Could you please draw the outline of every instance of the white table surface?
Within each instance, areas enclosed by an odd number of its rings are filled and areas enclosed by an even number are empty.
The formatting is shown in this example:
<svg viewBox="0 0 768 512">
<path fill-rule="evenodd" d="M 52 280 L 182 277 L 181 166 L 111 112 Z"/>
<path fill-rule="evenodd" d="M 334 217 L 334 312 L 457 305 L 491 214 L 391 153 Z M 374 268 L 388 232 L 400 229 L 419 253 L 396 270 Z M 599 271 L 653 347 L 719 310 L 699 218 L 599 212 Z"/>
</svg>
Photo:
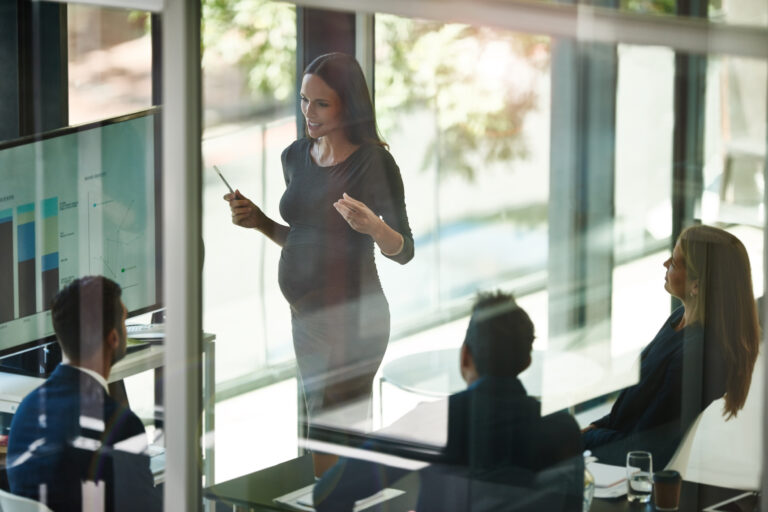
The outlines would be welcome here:
<svg viewBox="0 0 768 512">
<path fill-rule="evenodd" d="M 441 349 L 407 355 L 387 363 L 382 369 L 382 377 L 384 381 L 407 391 L 427 396 L 442 397 L 465 389 L 466 385 L 460 374 L 459 365 L 459 349 Z M 519 376 L 529 395 L 540 398 L 547 396 L 558 396 L 571 393 L 575 387 L 592 387 L 602 378 L 604 371 L 600 365 L 585 356 L 569 352 L 532 351 L 532 365 Z"/>
</svg>

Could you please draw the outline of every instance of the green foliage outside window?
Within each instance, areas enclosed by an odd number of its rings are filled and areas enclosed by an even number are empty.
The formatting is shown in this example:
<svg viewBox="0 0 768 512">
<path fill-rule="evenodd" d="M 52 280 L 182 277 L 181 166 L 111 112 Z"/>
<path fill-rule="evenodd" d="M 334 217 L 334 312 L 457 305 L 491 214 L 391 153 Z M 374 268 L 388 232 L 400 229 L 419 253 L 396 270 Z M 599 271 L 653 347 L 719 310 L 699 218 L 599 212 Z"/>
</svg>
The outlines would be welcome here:
<svg viewBox="0 0 768 512">
<path fill-rule="evenodd" d="M 478 160 L 487 164 L 526 157 L 528 151 L 522 128 L 526 115 L 535 108 L 538 101 L 538 91 L 532 87 L 531 73 L 540 72 L 548 66 L 549 53 L 547 39 L 488 28 L 405 19 L 387 15 L 377 15 L 376 100 L 380 126 L 385 135 L 397 129 L 397 124 L 402 118 L 395 114 L 412 109 L 429 108 L 435 116 L 435 134 L 428 146 L 423 168 L 436 162 L 442 171 L 457 172 L 470 180 L 474 178 Z"/>
<path fill-rule="evenodd" d="M 480 27 L 415 20 L 386 15 L 377 15 L 376 38 L 376 102 L 379 126 L 385 137 L 397 129 L 403 113 L 415 110 L 430 110 L 435 120 L 435 131 L 429 140 L 423 169 L 437 164 L 442 172 L 455 172 L 473 180 L 478 162 L 493 163 L 527 156 L 527 148 L 522 129 L 526 114 L 536 107 L 538 91 L 521 83 L 519 72 L 540 71 L 548 66 L 548 39 Z M 203 0 L 203 51 L 213 51 L 242 66 L 247 72 L 249 89 L 254 96 L 289 104 L 294 101 L 296 34 L 295 8 L 287 4 L 266 0 Z"/>
<path fill-rule="evenodd" d="M 227 61 L 236 62 L 247 70 L 248 87 L 254 95 L 268 98 L 280 102 L 293 101 L 295 77 L 296 29 L 295 8 L 289 4 L 267 0 L 202 0 L 202 39 L 205 63 L 205 52 L 210 51 L 226 57 Z"/>
<path fill-rule="evenodd" d="M 674 14 L 675 12 L 676 0 L 621 0 L 621 9 L 626 11 L 651 14 Z"/>
</svg>

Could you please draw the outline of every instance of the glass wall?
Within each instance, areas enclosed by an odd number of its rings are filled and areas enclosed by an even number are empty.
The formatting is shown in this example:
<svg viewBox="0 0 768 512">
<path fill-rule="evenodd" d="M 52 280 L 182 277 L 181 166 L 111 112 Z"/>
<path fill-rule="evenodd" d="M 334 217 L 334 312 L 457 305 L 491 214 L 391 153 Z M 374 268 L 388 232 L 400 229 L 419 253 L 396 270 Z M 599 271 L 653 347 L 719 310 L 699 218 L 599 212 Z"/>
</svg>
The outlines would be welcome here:
<svg viewBox="0 0 768 512">
<path fill-rule="evenodd" d="M 235 445 L 233 438 L 218 436 L 228 422 L 242 429 L 259 418 L 253 411 L 269 407 L 280 426 L 298 420 L 298 430 L 273 432 L 241 445 L 240 454 L 251 454 L 260 470 L 248 475 L 242 462 L 217 460 L 217 482 L 243 475 L 210 491 L 209 497 L 235 503 L 234 485 L 255 485 L 280 503 L 310 503 L 312 476 L 328 453 L 409 470 L 421 468 L 420 482 L 394 479 L 379 465 L 382 480 L 414 499 L 394 502 L 417 509 L 414 496 L 430 487 L 426 460 L 434 470 L 436 455 L 452 445 L 451 400 L 468 387 L 461 356 L 476 293 L 498 290 L 514 294 L 535 327 L 531 366 L 518 377 L 546 420 L 570 415 L 578 428 L 603 427 L 622 390 L 641 390 L 649 375 L 648 346 L 661 332 L 671 337 L 669 314 L 678 307 L 667 269 L 677 236 L 683 227 L 704 223 L 734 234 L 744 244 L 751 263 L 754 297 L 762 296 L 766 98 L 766 60 L 711 54 L 699 58 L 652 40 L 625 42 L 617 32 L 611 41 L 567 38 L 534 21 L 526 32 L 503 29 L 507 23 L 448 23 L 456 17 L 434 12 L 434 19 L 389 13 L 345 13 L 298 7 L 298 70 L 317 54 L 347 46 L 343 16 L 354 16 L 357 56 L 371 88 L 379 131 L 399 169 L 415 254 L 405 265 L 384 256 L 374 244 L 376 271 L 388 305 L 391 332 L 368 395 L 314 412 L 303 346 L 290 344 L 302 335 L 301 308 L 287 303 L 275 284 L 286 253 L 263 238 L 233 250 L 244 234 L 233 227 L 223 255 L 255 270 L 238 278 L 206 285 L 221 290 L 214 299 L 206 293 L 206 317 L 222 305 L 231 316 L 219 330 L 236 332 L 234 316 L 252 332 L 232 342 L 240 359 L 228 368 L 256 368 L 257 390 L 218 402 L 217 447 Z M 656 469 L 671 465 L 697 482 L 712 484 L 711 469 L 733 488 L 756 488 L 761 460 L 747 449 L 761 438 L 762 362 L 758 360 L 748 400 L 736 420 L 724 421 L 723 387 L 699 402 L 687 394 L 663 414 L 682 418 L 657 454 Z M 261 175 L 244 174 L 234 180 L 258 191 L 248 196 L 276 221 L 290 223 L 275 206 L 285 187 L 280 171 L 296 172 L 288 156 L 279 164 L 276 155 L 303 129 L 304 117 L 287 112 L 281 138 L 270 139 L 270 127 L 230 146 L 264 148 Z M 755 12 L 748 24 L 763 27 L 762 6 L 748 3 L 710 5 L 702 16 L 719 25 L 745 24 L 742 13 Z M 623 11 L 667 16 L 692 16 L 676 4 L 631 3 L 614 6 Z M 742 466 L 706 443 L 725 432 L 745 441 L 733 446 Z M 354 463 L 332 470 L 334 486 L 321 479 L 315 499 L 343 487 Z M 282 471 L 295 471 L 295 485 L 281 485 L 268 492 L 258 482 Z M 688 458 L 672 457 L 694 420 L 703 426 L 689 435 L 692 448 Z M 631 442 L 646 446 L 647 438 L 634 432 L 613 445 L 624 457 Z M 206 181 L 218 191 L 206 199 L 206 210 L 224 191 L 224 185 L 206 168 Z M 349 361 L 325 371 L 343 380 L 358 371 Z M 601 462 L 623 466 L 616 454 L 594 445 Z M 226 208 L 205 238 L 223 237 Z M 317 317 L 337 320 L 338 310 L 328 305 Z M 295 363 L 300 379 L 277 377 Z M 311 90 L 302 89 L 303 101 L 312 104 Z M 751 362 L 738 371 L 746 383 Z M 328 355 L 320 350 L 310 353 L 316 362 Z M 308 158 L 326 172 L 311 148 Z M 324 35 L 318 19 L 335 28 Z M 706 368 L 686 369 L 684 380 Z M 348 451 L 362 444 L 375 452 Z M 213 137 L 206 138 L 207 149 L 217 147 Z M 301 253 L 310 266 L 311 252 Z"/>
<path fill-rule="evenodd" d="M 112 117 L 147 108 L 152 105 L 152 48 L 149 13 L 73 4 L 67 8 L 68 42 L 67 46 L 69 94 L 69 119 L 71 125 Z"/>
<path fill-rule="evenodd" d="M 204 33 L 205 52 L 203 59 L 205 130 L 203 143 L 204 165 L 204 238 L 206 249 L 205 274 L 205 329 L 216 333 L 219 340 L 217 381 L 230 383 L 241 377 L 250 377 L 258 369 L 291 357 L 287 307 L 280 307 L 282 299 L 275 279 L 269 277 L 274 273 L 279 255 L 278 247 L 232 224 L 228 206 L 221 198 L 229 191 L 213 169 L 216 164 L 231 185 L 259 205 L 270 215 L 277 216 L 277 206 L 284 184 L 279 158 L 282 151 L 295 137 L 296 127 L 294 115 L 296 30 L 295 10 L 292 6 L 275 2 L 236 2 L 229 5 L 213 2 L 204 4 Z"/>
<path fill-rule="evenodd" d="M 290 311 L 279 290 L 276 275 L 280 248 L 254 230 L 247 230 L 233 224 L 228 203 L 221 198 L 229 191 L 212 166 L 218 167 L 228 183 L 274 218 L 279 219 L 278 203 L 285 187 L 280 161 L 281 152 L 296 138 L 295 100 L 296 13 L 292 5 L 274 1 L 207 2 L 203 3 L 203 110 L 204 114 L 203 151 L 203 242 L 205 249 L 203 273 L 203 329 L 216 336 L 217 427 L 215 438 L 217 482 L 267 466 L 296 455 L 296 384 L 292 362 L 293 354 L 290 332 Z M 275 422 L 262 422 L 251 411 L 273 409 L 278 404 L 286 407 Z M 274 440 L 267 449 L 260 443 L 242 444 L 245 437 Z M 269 384 L 275 385 L 255 394 L 249 391 Z"/>
<path fill-rule="evenodd" d="M 125 325 L 149 322 L 151 313 L 163 307 L 162 279 L 161 116 L 153 90 L 153 42 L 150 33 L 150 12 L 52 2 L 5 2 L 0 8 L 2 22 L 0 87 L 4 105 L 12 105 L 17 115 L 0 115 L 0 217 L 2 221 L 2 316 L 0 320 L 0 463 L 0 508 L 11 510 L 31 506 L 20 497 L 42 502 L 49 509 L 74 508 L 162 510 L 162 487 L 157 485 L 164 480 L 163 333 L 155 331 L 152 343 Z"/>
<path fill-rule="evenodd" d="M 463 315 L 468 301 L 476 290 L 502 285 L 525 290 L 541 288 L 546 279 L 547 235 L 548 156 L 550 70 L 548 38 L 488 28 L 456 24 L 444 24 L 383 14 L 376 16 L 376 106 L 379 125 L 403 174 L 410 221 L 416 234 L 415 246 L 418 257 L 404 268 L 381 261 L 380 273 L 391 303 L 394 333 L 419 331 L 455 316 L 457 308 Z M 521 244 L 528 248 L 524 252 L 514 250 Z M 418 279 L 419 287 L 407 286 Z M 464 101 L 468 97 L 478 98 L 472 102 Z"/>
<path fill-rule="evenodd" d="M 758 0 L 711 0 L 699 2 L 690 2 L 674 0 L 617 0 L 594 2 L 555 2 L 547 0 L 538 0 L 544 3 L 549 3 L 553 4 L 562 3 L 593 6 L 603 9 L 617 10 L 623 13 L 650 15 L 666 18 L 679 17 L 702 18 L 713 23 L 757 27 L 764 28 L 768 26 L 768 8 Z M 661 23 L 665 23 L 662 18 Z"/>
<path fill-rule="evenodd" d="M 655 469 L 674 468 L 684 477 L 683 508 L 700 509 L 742 491 L 759 490 L 763 459 L 764 359 L 755 333 L 753 300 L 765 294 L 765 196 L 768 69 L 768 13 L 765 2 L 748 0 L 689 3 L 646 1 L 597 6 L 543 3 L 453 3 L 438 11 L 423 2 L 375 6 L 387 12 L 348 12 L 345 0 L 330 0 L 320 8 L 268 0 L 202 1 L 200 36 L 178 16 L 159 17 L 121 9 L 39 2 L 0 6 L 0 110 L 0 287 L 0 445 L 9 455 L 0 461 L 0 487 L 56 506 L 58 486 L 70 476 L 81 497 L 118 500 L 132 509 L 157 509 L 162 488 L 210 509 L 349 509 L 382 500 L 384 509 L 497 510 L 507 503 L 530 503 L 530 510 L 577 510 L 592 497 L 584 448 L 623 476 L 628 450 L 651 451 Z M 73 326 L 77 349 L 89 354 L 88 339 L 100 342 L 92 359 L 66 347 L 63 367 L 43 344 L 55 338 L 50 297 L 85 273 L 108 276 L 123 288 L 106 317 L 102 285 L 94 301 L 76 300 L 66 319 L 106 318 L 113 326 Z M 105 475 L 59 471 L 36 455 L 62 429 L 40 432 L 73 411 L 71 425 L 81 425 L 66 461 L 108 461 Z M 355 55 L 362 75 L 339 84 L 321 68 L 300 76 L 314 57 L 336 50 Z M 193 72 L 171 59 L 172 84 L 158 110 L 158 37 L 167 28 L 168 56 L 191 51 Z M 77 404 L 47 398 L 52 371 L 77 375 Z M 371 113 L 340 92 L 352 83 L 370 90 Z M 169 295 L 196 288 L 199 270 L 203 293 L 174 297 L 189 308 L 171 315 Z M 200 107 L 200 163 L 196 134 L 179 147 L 173 135 L 194 127 Z M 358 136 L 374 117 L 385 145 Z M 625 502 L 597 497 L 591 510 L 614 510 Z M 149 313 L 169 303 L 168 327 L 145 324 L 163 319 Z M 758 42 L 754 48 L 732 47 L 722 34 Z M 160 152 L 175 152 L 176 164 L 161 169 Z M 677 245 L 682 229 L 703 224 L 718 230 L 692 231 Z M 120 412 L 121 423 L 99 415 L 106 405 Z M 175 273 L 162 290 L 162 258 Z M 86 389 L 97 405 L 81 411 Z M 192 4 L 167 0 L 169 13 Z M 202 75 L 200 105 L 195 97 L 197 71 Z M 188 245 L 168 247 L 180 231 Z M 636 22 L 649 33 L 624 31 Z M 159 139 L 161 110 L 166 131 Z"/>
<path fill-rule="evenodd" d="M 674 52 L 668 48 L 619 45 L 618 50 L 617 112 L 616 116 L 615 233 L 614 258 L 617 263 L 612 274 L 613 284 L 611 350 L 616 357 L 629 352 L 632 361 L 653 336 L 653 331 L 669 314 L 669 304 L 660 298 L 663 268 L 661 264 L 667 257 L 672 238 L 672 175 L 671 171 L 674 117 L 673 102 Z M 627 329 L 636 314 L 636 302 L 627 298 L 639 294 L 647 305 L 646 311 L 651 319 L 646 331 Z"/>
</svg>

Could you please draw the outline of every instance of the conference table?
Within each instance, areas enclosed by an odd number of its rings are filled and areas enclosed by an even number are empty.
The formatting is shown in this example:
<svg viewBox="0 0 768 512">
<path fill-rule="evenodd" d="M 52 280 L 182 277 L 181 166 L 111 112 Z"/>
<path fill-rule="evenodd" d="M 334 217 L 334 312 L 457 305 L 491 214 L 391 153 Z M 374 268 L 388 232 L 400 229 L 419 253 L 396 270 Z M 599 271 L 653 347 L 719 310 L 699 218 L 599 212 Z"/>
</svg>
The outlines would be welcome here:
<svg viewBox="0 0 768 512">
<path fill-rule="evenodd" d="M 550 350 L 546 351 L 535 350 L 531 352 L 532 364 L 518 376 L 529 396 L 542 400 L 542 408 L 545 414 L 554 411 L 568 409 L 573 413 L 572 406 L 605 393 L 601 383 L 606 377 L 606 370 L 591 358 L 576 352 Z M 383 418 L 385 410 L 385 402 L 384 385 L 390 385 L 404 391 L 426 397 L 445 397 L 467 388 L 459 368 L 459 348 L 449 348 L 419 352 L 403 356 L 388 362 L 382 366 L 378 392 L 380 397 L 380 414 Z"/>
<path fill-rule="evenodd" d="M 745 493 L 743 490 L 726 488 L 683 481 L 678 512 L 699 512 L 713 505 Z M 655 512 L 656 510 L 652 503 L 641 504 L 637 503 L 630 503 L 625 496 L 614 499 L 594 499 L 589 512 Z M 743 508 L 727 509 L 740 512 L 753 512 L 753 507 Z M 752 500 L 758 499 L 753 496 Z"/>
<path fill-rule="evenodd" d="M 312 484 L 314 480 L 311 459 L 307 454 L 269 468 L 208 487 L 204 492 L 204 497 L 215 505 L 215 512 L 274 511 L 296 510 L 274 502 L 274 499 L 302 487 Z M 743 493 L 742 490 L 725 488 L 687 482 L 683 482 L 679 512 L 698 512 L 707 507 Z M 419 485 L 418 473 L 412 472 L 392 486 L 405 492 L 399 496 L 383 503 L 367 508 L 365 512 L 407 512 L 415 509 Z M 593 499 L 590 512 L 656 512 L 652 504 L 629 503 L 625 497 L 611 499 Z"/>
<path fill-rule="evenodd" d="M 214 485 L 205 489 L 204 497 L 215 504 L 215 512 L 232 511 L 240 512 L 263 511 L 277 511 L 296 510 L 277 503 L 273 499 L 314 483 L 313 467 L 311 457 L 307 454 L 269 468 Z M 367 508 L 365 512 L 406 511 L 414 510 L 418 488 L 418 475 L 414 472 L 399 480 L 394 488 L 405 491 L 405 493 L 380 505 Z"/>
</svg>

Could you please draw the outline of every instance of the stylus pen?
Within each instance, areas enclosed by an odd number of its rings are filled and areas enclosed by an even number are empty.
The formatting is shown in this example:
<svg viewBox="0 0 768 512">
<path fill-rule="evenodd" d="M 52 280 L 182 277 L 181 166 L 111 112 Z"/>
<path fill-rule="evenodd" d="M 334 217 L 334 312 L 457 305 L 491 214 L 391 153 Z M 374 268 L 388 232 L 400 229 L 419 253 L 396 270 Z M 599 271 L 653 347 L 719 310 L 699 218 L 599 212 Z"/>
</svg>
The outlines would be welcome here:
<svg viewBox="0 0 768 512">
<path fill-rule="evenodd" d="M 223 175 L 219 169 L 215 164 L 213 167 L 221 179 L 227 187 L 229 190 L 231 194 L 235 195 L 234 191 Z"/>
</svg>

